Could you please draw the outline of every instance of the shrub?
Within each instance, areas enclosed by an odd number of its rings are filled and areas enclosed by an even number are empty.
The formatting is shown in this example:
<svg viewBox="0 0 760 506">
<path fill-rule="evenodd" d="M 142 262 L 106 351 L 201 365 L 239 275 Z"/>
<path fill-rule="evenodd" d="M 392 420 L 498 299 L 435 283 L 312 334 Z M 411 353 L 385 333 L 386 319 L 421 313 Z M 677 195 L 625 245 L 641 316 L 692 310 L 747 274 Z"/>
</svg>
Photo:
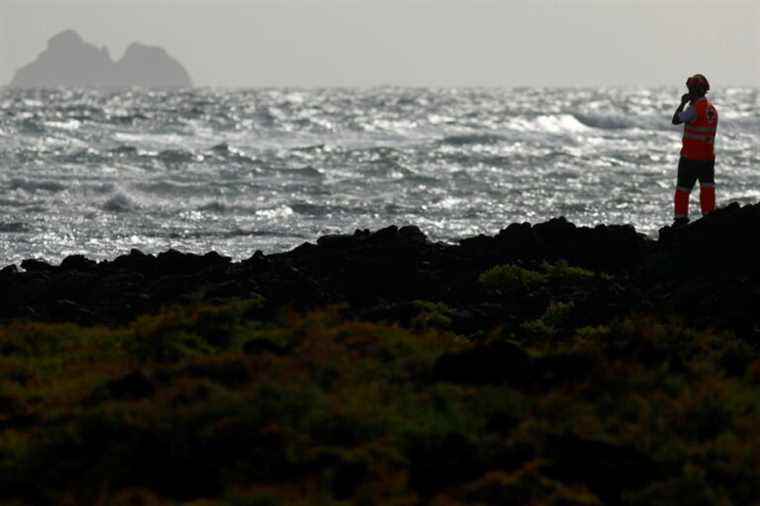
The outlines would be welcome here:
<svg viewBox="0 0 760 506">
<path fill-rule="evenodd" d="M 419 311 L 416 316 L 411 320 L 411 327 L 417 330 L 440 329 L 446 329 L 451 328 L 452 322 L 452 309 L 445 304 L 423 301 L 415 301 L 414 304 Z"/>
<path fill-rule="evenodd" d="M 539 319 L 527 321 L 523 323 L 519 326 L 520 336 L 523 339 L 534 344 L 544 341 L 550 340 L 557 336 L 558 332 L 563 329 L 568 321 L 574 309 L 574 303 L 551 302 L 543 314 Z"/>
<path fill-rule="evenodd" d="M 543 274 L 514 265 L 507 264 L 493 267 L 480 275 L 479 282 L 488 290 L 492 292 L 504 295 L 515 295 L 528 293 L 533 291 L 545 284 L 547 278 Z"/>
<path fill-rule="evenodd" d="M 560 261 L 554 264 L 544 262 L 541 267 L 548 279 L 553 282 L 565 284 L 574 284 L 594 279 L 597 277 L 597 274 L 589 270 L 579 267 L 571 266 L 565 261 Z M 601 279 L 610 279 L 608 274 L 601 274 Z"/>
<path fill-rule="evenodd" d="M 583 285 L 596 279 L 611 280 L 610 276 L 606 274 L 598 274 L 583 268 L 568 265 L 564 260 L 553 264 L 546 262 L 542 263 L 539 269 L 531 270 L 515 265 L 508 264 L 492 267 L 480 275 L 479 281 L 488 291 L 503 295 L 526 295 L 551 285 L 561 289 L 573 288 L 577 285 Z"/>
<path fill-rule="evenodd" d="M 197 334 L 191 330 L 193 327 L 192 322 L 183 311 L 174 310 L 157 315 L 141 316 L 132 326 L 134 335 L 126 343 L 127 348 L 131 354 L 141 361 L 175 362 L 186 356 L 205 352 L 208 353 L 212 351 L 211 347 Z"/>
</svg>

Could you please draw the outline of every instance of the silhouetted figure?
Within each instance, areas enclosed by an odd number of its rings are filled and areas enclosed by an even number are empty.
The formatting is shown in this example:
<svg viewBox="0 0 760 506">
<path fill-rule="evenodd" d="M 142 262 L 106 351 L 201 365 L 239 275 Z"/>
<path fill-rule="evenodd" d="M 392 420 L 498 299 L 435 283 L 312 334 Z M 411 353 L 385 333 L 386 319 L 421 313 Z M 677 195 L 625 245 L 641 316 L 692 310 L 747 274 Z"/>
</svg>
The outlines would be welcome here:
<svg viewBox="0 0 760 506">
<path fill-rule="evenodd" d="M 682 96 L 681 103 L 675 112 L 672 121 L 674 125 L 684 123 L 683 145 L 678 167 L 677 186 L 675 193 L 675 218 L 674 225 L 685 225 L 688 221 L 690 193 L 696 181 L 700 180 L 700 203 L 702 214 L 707 215 L 715 209 L 715 184 L 714 175 L 715 159 L 714 144 L 718 123 L 718 113 L 715 107 L 705 96 L 710 88 L 708 80 L 701 74 L 697 74 L 687 79 L 686 85 L 689 91 Z M 684 110 L 686 103 L 691 104 Z"/>
<path fill-rule="evenodd" d="M 126 87 L 137 86 L 166 88 L 191 87 L 192 83 L 189 74 L 179 62 L 166 53 L 165 49 L 132 43 L 119 61 L 113 62 L 106 47 L 99 48 L 84 41 L 79 34 L 72 30 L 67 30 L 56 35 L 49 40 L 45 51 L 40 54 L 35 61 L 19 69 L 11 82 L 12 87 L 102 86 L 107 87 Z"/>
</svg>

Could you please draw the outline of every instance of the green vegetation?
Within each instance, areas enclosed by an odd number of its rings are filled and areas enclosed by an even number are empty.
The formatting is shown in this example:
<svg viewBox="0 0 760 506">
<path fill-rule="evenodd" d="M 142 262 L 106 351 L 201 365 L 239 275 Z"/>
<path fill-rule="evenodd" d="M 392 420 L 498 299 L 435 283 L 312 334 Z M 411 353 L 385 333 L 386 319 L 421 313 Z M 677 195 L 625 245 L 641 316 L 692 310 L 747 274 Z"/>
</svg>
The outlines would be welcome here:
<svg viewBox="0 0 760 506">
<path fill-rule="evenodd" d="M 502 325 L 479 329 L 476 339 L 450 331 L 454 310 L 439 302 L 415 301 L 416 315 L 406 326 L 355 321 L 344 305 L 298 315 L 286 308 L 264 315 L 262 299 L 170 308 L 117 328 L 11 321 L 0 328 L 0 500 L 3 504 L 222 505 L 394 505 L 521 504 L 544 505 L 745 505 L 760 501 L 760 353 L 754 344 L 729 332 L 689 328 L 685 321 L 636 313 L 595 326 L 575 326 L 572 287 L 610 279 L 566 264 L 543 264 L 535 270 L 509 265 L 492 268 L 479 277 L 484 288 L 503 297 L 527 296 L 543 290 L 555 294 L 540 317 L 506 329 Z M 504 376 L 503 381 L 467 381 L 466 369 L 455 382 L 441 377 L 436 365 L 443 356 L 456 358 L 480 349 L 504 350 L 503 343 L 523 351 L 529 364 L 521 379 Z"/>
<path fill-rule="evenodd" d="M 508 295 L 527 295 L 540 289 L 551 288 L 555 289 L 581 286 L 597 278 L 609 281 L 610 277 L 605 274 L 598 274 L 583 268 L 568 265 L 565 261 L 552 264 L 544 261 L 536 271 L 520 266 L 508 264 L 493 267 L 482 274 L 479 279 L 483 287 L 492 292 Z"/>
</svg>

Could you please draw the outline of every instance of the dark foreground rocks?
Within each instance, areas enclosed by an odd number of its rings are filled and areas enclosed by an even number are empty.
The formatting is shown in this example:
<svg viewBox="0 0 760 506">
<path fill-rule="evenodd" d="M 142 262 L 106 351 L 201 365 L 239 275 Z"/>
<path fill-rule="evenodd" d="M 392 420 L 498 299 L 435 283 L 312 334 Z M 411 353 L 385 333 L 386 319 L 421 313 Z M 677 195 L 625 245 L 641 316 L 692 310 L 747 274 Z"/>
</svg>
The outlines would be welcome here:
<svg viewBox="0 0 760 506">
<path fill-rule="evenodd" d="M 104 263 L 73 255 L 56 266 L 32 259 L 0 271 L 0 437 L 0 504 L 411 504 L 663 505 L 760 504 L 760 350 L 758 346 L 760 280 L 753 232 L 760 221 L 759 206 L 731 206 L 685 228 L 663 228 L 656 242 L 625 226 L 582 228 L 560 219 L 537 225 L 514 224 L 494 236 L 471 237 L 453 245 L 431 243 L 416 226 L 323 237 L 282 254 L 256 254 L 238 263 L 215 253 L 196 255 L 170 251 L 154 256 L 135 251 Z"/>
<path fill-rule="evenodd" d="M 539 319 L 557 304 L 571 304 L 574 308 L 564 321 L 575 326 L 608 320 L 613 315 L 635 311 L 677 311 L 696 325 L 728 326 L 748 334 L 758 332 L 760 293 L 760 263 L 757 259 L 756 231 L 760 228 L 760 205 L 732 205 L 681 229 L 664 228 L 657 242 L 637 232 L 630 226 L 577 227 L 561 217 L 542 224 L 511 224 L 496 235 L 465 238 L 457 244 L 431 243 L 417 226 L 391 227 L 375 231 L 357 230 L 354 234 L 325 236 L 285 253 L 266 255 L 259 252 L 237 263 L 215 252 L 199 255 L 170 250 L 153 256 L 135 250 L 109 261 L 96 262 L 81 256 L 69 256 L 58 266 L 32 259 L 0 270 L 0 318 L 93 323 L 120 324 L 169 305 L 261 297 L 272 307 L 289 306 L 299 310 L 343 302 L 359 314 L 374 320 L 433 325 L 438 317 L 458 331 L 468 334 L 494 321 L 512 323 Z M 507 265 L 547 273 L 544 284 L 506 289 L 484 286 L 481 275 L 493 267 Z M 549 266 L 566 264 L 594 274 L 580 282 L 566 282 L 546 270 Z M 418 300 L 444 304 L 438 313 L 419 305 Z"/>
</svg>

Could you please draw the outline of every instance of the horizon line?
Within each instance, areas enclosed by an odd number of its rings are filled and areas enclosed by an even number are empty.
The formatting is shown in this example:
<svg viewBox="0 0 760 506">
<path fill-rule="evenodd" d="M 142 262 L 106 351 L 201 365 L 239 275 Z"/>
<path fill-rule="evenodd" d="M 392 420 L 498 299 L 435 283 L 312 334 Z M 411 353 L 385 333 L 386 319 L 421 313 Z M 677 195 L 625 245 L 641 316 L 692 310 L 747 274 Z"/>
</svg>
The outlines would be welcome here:
<svg viewBox="0 0 760 506">
<path fill-rule="evenodd" d="M 106 90 L 129 89 L 189 90 L 208 89 L 244 90 L 259 89 L 285 89 L 306 90 L 329 89 L 377 89 L 390 88 L 413 89 L 529 89 L 597 89 L 601 88 L 624 89 L 681 88 L 680 84 L 650 84 L 646 85 L 616 84 L 472 84 L 399 84 L 389 83 L 367 84 L 234 84 L 196 84 L 190 87 L 131 86 L 111 86 L 98 84 L 75 86 L 45 86 L 23 87 L 11 86 L 11 83 L 0 84 L 0 89 L 29 90 L 86 89 L 102 89 Z M 760 85 L 756 84 L 720 84 L 712 86 L 711 92 L 717 89 L 760 89 Z"/>
</svg>

